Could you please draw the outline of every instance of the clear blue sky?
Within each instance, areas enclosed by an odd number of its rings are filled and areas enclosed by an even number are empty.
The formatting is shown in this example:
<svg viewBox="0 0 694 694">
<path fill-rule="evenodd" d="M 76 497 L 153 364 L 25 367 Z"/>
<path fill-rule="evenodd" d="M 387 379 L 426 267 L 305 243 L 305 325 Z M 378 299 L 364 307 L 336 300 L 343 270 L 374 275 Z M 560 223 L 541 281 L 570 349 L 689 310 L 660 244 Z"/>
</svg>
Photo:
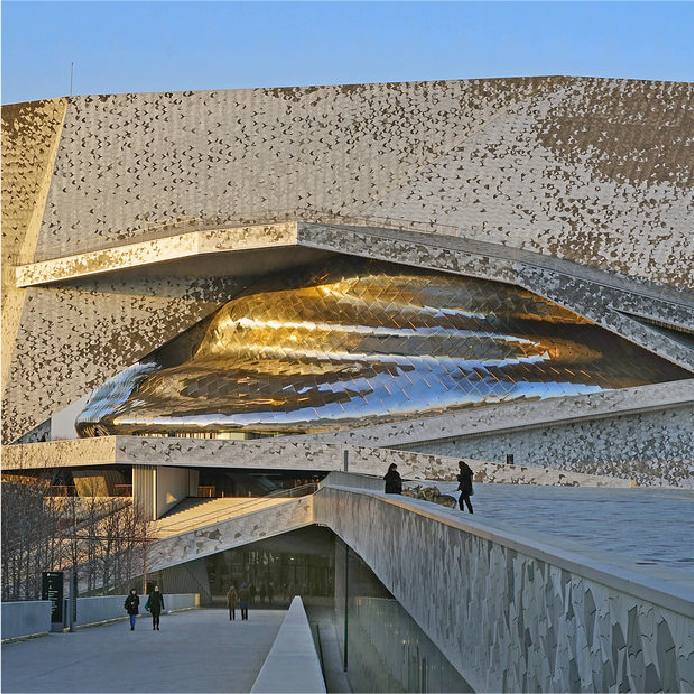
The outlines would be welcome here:
<svg viewBox="0 0 694 694">
<path fill-rule="evenodd" d="M 644 79 L 694 81 L 694 3 L 686 2 L 23 2 L 4 0 L 1 5 L 2 43 L 1 101 L 6 103 L 67 95 L 70 88 L 70 63 L 74 60 L 74 94 L 239 88 L 367 82 L 563 74 Z"/>
</svg>

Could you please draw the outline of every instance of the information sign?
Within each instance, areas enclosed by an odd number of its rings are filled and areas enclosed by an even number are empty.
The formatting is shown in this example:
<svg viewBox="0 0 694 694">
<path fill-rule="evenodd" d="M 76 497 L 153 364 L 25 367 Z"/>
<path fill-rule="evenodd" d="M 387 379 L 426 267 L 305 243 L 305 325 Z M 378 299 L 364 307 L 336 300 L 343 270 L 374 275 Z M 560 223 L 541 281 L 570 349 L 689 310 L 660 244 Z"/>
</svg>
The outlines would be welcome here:
<svg viewBox="0 0 694 694">
<path fill-rule="evenodd" d="M 50 600 L 52 605 L 52 622 L 58 622 L 62 624 L 63 620 L 63 572 L 43 572 L 42 595 L 43 600 Z"/>
</svg>

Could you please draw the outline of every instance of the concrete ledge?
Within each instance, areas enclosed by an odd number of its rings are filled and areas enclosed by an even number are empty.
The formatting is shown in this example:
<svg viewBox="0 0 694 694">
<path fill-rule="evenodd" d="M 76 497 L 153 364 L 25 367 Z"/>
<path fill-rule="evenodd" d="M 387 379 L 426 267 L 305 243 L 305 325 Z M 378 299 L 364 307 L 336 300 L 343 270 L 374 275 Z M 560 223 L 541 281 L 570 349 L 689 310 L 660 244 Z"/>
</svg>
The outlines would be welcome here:
<svg viewBox="0 0 694 694">
<path fill-rule="evenodd" d="M 263 693 L 296 692 L 312 693 L 317 692 L 327 692 L 319 661 L 301 597 L 295 596 L 280 628 L 275 641 L 250 692 Z"/>
<path fill-rule="evenodd" d="M 254 468 L 333 471 L 342 469 L 344 452 L 349 452 L 351 472 L 382 477 L 392 462 L 397 463 L 401 476 L 413 479 L 455 480 L 460 458 L 376 447 L 321 442 L 309 439 L 288 440 L 281 438 L 255 441 L 204 440 L 170 437 L 108 436 L 55 442 L 8 445 L 2 447 L 3 471 L 114 464 L 133 465 L 155 465 L 214 468 Z M 468 460 L 475 472 L 475 481 L 527 483 L 566 486 L 631 486 L 631 481 L 570 471 L 482 462 Z"/>
<path fill-rule="evenodd" d="M 295 222 L 225 229 L 209 229 L 144 241 L 132 244 L 87 252 L 81 254 L 48 260 L 16 268 L 16 287 L 24 287 L 53 283 L 60 281 L 183 259 L 194 259 L 199 256 L 220 253 L 292 245 L 296 245 L 297 226 Z"/>
</svg>

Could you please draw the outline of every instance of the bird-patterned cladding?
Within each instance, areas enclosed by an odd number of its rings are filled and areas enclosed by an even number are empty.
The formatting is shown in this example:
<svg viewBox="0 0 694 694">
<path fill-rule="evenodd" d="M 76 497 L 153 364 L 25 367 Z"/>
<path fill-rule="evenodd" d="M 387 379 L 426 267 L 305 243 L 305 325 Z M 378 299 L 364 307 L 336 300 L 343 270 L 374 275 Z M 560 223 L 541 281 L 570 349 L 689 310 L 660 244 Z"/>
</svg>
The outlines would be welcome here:
<svg viewBox="0 0 694 694">
<path fill-rule="evenodd" d="M 224 305 L 212 321 L 197 352 L 189 361 L 165 370 L 153 363 L 131 368 L 99 389 L 76 422 L 81 436 L 97 433 L 148 434 L 222 433 L 242 430 L 254 432 L 298 432 L 321 431 L 480 404 L 584 393 L 653 383 L 685 377 L 682 370 L 552 303 L 515 286 L 371 261 L 339 258 L 329 268 L 309 269 L 268 281 Z"/>
</svg>

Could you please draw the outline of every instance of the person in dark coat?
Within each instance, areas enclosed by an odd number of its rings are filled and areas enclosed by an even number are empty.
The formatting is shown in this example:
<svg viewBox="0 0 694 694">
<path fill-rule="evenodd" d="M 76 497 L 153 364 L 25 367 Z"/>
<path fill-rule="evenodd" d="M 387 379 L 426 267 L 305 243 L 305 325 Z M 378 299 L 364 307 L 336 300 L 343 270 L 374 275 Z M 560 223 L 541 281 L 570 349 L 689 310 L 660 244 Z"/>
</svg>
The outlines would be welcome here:
<svg viewBox="0 0 694 694">
<path fill-rule="evenodd" d="M 391 463 L 389 466 L 388 471 L 384 477 L 386 482 L 385 489 L 385 493 L 401 494 L 402 490 L 402 481 L 401 479 L 395 463 Z"/>
<path fill-rule="evenodd" d="M 248 620 L 248 606 L 250 597 L 250 593 L 247 582 L 243 582 L 241 588 L 238 593 L 240 610 L 241 612 L 241 620 Z"/>
<path fill-rule="evenodd" d="M 229 616 L 230 620 L 235 620 L 235 610 L 237 606 L 238 602 L 238 594 L 234 585 L 232 584 L 227 594 L 227 604 L 229 611 Z"/>
<path fill-rule="evenodd" d="M 149 595 L 145 607 L 149 611 L 151 612 L 153 620 L 153 630 L 159 630 L 159 619 L 161 610 L 165 609 L 163 595 L 159 590 L 159 586 L 155 584 L 154 589 Z"/>
<path fill-rule="evenodd" d="M 473 473 L 472 469 L 464 461 L 460 461 L 459 466 L 460 472 L 457 478 L 459 481 L 459 486 L 458 488 L 461 492 L 459 500 L 459 505 L 461 510 L 464 510 L 464 504 L 468 509 L 470 514 L 473 514 L 473 508 L 470 499 L 470 497 L 474 494 L 472 481 Z"/>
<path fill-rule="evenodd" d="M 128 612 L 130 621 L 130 630 L 135 630 L 136 618 L 139 611 L 139 597 L 135 588 L 132 588 L 126 598 L 124 605 L 125 610 Z"/>
</svg>

